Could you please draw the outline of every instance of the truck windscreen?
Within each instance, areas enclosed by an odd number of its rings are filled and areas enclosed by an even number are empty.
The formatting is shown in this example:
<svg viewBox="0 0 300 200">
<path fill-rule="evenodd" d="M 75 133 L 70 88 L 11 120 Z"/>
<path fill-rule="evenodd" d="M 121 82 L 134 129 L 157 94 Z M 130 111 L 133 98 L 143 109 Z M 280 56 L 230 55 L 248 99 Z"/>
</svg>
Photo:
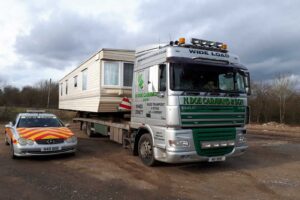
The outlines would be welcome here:
<svg viewBox="0 0 300 200">
<path fill-rule="evenodd" d="M 227 67 L 211 66 L 200 64 L 186 64 L 172 63 L 171 66 L 171 89 L 175 91 L 183 91 L 216 92 L 227 92 L 246 93 L 245 83 L 246 79 L 245 73 L 232 67 Z"/>
</svg>

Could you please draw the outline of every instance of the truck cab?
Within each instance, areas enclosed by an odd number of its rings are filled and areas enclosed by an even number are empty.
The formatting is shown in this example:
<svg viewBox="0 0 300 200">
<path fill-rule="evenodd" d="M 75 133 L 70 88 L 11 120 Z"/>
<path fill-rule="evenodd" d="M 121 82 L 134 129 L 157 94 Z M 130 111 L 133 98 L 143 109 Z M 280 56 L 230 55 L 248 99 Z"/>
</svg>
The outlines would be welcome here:
<svg viewBox="0 0 300 200">
<path fill-rule="evenodd" d="M 148 46 L 137 49 L 134 70 L 132 94 L 132 105 L 130 126 L 134 135 L 134 150 L 146 165 L 153 165 L 157 161 L 172 163 L 203 161 L 224 161 L 227 157 L 241 154 L 247 149 L 245 124 L 248 120 L 248 110 L 247 97 L 250 93 L 250 77 L 247 68 L 241 64 L 238 56 L 228 52 L 226 44 L 222 43 L 192 38 L 190 43 L 186 43 L 184 38 L 180 38 L 178 41 L 162 44 Z"/>
</svg>

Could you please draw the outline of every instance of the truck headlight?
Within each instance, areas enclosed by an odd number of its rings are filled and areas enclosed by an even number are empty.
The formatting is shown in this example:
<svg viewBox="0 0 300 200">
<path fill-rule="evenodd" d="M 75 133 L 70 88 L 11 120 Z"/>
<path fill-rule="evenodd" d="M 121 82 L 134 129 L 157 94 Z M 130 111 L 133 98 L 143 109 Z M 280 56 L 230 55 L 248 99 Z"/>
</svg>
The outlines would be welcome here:
<svg viewBox="0 0 300 200">
<path fill-rule="evenodd" d="M 247 141 L 246 137 L 242 134 L 237 135 L 239 136 L 238 139 L 238 143 L 246 143 Z"/>
<path fill-rule="evenodd" d="M 72 136 L 68 138 L 65 140 L 67 143 L 76 143 L 77 141 L 77 137 L 76 136 Z"/>
<path fill-rule="evenodd" d="M 169 140 L 169 145 L 172 147 L 189 147 L 190 145 L 188 140 Z"/>
</svg>

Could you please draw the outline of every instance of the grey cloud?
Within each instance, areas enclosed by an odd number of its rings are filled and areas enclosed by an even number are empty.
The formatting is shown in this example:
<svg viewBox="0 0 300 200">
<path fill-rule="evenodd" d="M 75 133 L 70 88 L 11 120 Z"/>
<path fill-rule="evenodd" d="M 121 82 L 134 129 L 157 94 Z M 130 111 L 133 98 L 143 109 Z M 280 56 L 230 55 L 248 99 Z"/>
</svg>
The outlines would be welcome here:
<svg viewBox="0 0 300 200">
<path fill-rule="evenodd" d="M 184 35 L 214 40 L 223 41 L 229 44 L 229 49 L 234 53 L 238 54 L 246 66 L 248 66 L 254 77 L 258 79 L 271 78 L 276 73 L 289 71 L 289 73 L 300 74 L 298 52 L 300 52 L 300 46 L 296 44 L 300 41 L 300 28 L 298 23 L 300 2 L 294 1 L 205 1 L 185 1 L 185 5 L 179 1 L 166 2 L 168 1 L 150 1 L 146 4 L 141 4 L 140 17 L 145 23 L 150 25 L 145 28 L 151 30 L 157 30 L 164 34 L 171 33 L 176 37 Z M 259 70 L 251 67 L 262 64 Z M 276 62 L 266 62 L 275 58 Z"/>
<path fill-rule="evenodd" d="M 121 26 L 118 26 L 117 22 L 113 25 L 105 23 L 98 18 L 89 16 L 83 17 L 71 12 L 59 12 L 52 16 L 46 21 L 38 21 L 27 35 L 19 35 L 16 40 L 15 46 L 16 52 L 29 61 L 33 62 L 37 66 L 55 68 L 62 68 L 75 61 L 80 61 L 104 46 L 117 47 L 117 40 L 114 40 L 122 30 Z"/>
<path fill-rule="evenodd" d="M 248 66 L 255 79 L 269 79 L 277 73 L 287 72 L 300 75 L 299 60 L 300 45 L 296 44 L 300 42 L 300 28 L 298 24 L 300 1 L 252 1 L 248 0 L 242 1 L 235 0 L 231 1 L 197 1 L 193 0 L 187 1 L 152 1 L 140 2 L 136 15 L 137 22 L 143 26 L 137 33 L 131 33 L 123 23 L 121 18 L 117 21 L 111 21 L 109 15 L 92 15 L 81 16 L 75 13 L 60 9 L 46 21 L 36 22 L 28 35 L 19 35 L 16 40 L 15 48 L 17 53 L 21 55 L 36 66 L 58 68 L 63 68 L 80 62 L 93 53 L 103 47 L 120 48 L 134 48 L 141 45 L 166 41 L 182 36 L 191 37 L 196 37 L 228 43 L 230 51 L 240 56 L 243 63 Z"/>
</svg>

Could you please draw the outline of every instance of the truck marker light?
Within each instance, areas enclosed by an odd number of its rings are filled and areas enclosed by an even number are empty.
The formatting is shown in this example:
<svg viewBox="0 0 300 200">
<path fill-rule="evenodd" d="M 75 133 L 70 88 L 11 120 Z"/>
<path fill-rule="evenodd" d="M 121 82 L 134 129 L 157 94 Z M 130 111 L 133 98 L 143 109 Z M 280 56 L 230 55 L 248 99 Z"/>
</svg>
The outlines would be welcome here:
<svg viewBox="0 0 300 200">
<path fill-rule="evenodd" d="M 222 44 L 221 48 L 222 50 L 226 50 L 227 48 L 227 44 Z"/>
<path fill-rule="evenodd" d="M 185 38 L 179 38 L 178 42 L 180 43 L 178 44 L 185 44 Z"/>
<path fill-rule="evenodd" d="M 227 145 L 227 143 L 225 142 L 223 143 L 221 143 L 220 146 L 222 147 L 226 147 Z"/>
<path fill-rule="evenodd" d="M 212 148 L 218 148 L 223 147 L 234 146 L 235 144 L 235 142 L 233 141 L 205 141 L 207 142 L 202 142 L 201 144 L 201 148 L 205 149 Z"/>
<path fill-rule="evenodd" d="M 220 146 L 219 143 L 215 143 L 214 145 L 213 143 L 213 147 L 219 147 Z"/>
<path fill-rule="evenodd" d="M 228 146 L 234 146 L 235 144 L 235 142 L 230 142 L 229 141 Z"/>
</svg>

